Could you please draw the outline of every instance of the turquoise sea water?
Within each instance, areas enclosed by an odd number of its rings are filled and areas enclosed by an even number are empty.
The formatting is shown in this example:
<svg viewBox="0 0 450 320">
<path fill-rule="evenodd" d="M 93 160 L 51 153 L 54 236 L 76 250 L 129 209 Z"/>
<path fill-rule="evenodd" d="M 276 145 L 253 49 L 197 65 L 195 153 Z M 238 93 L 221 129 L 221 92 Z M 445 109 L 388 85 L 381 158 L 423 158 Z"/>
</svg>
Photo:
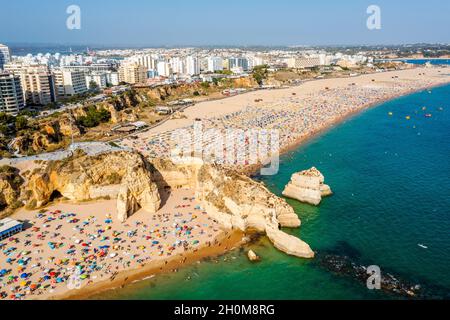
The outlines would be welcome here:
<svg viewBox="0 0 450 320">
<path fill-rule="evenodd" d="M 318 208 L 289 201 L 304 223 L 299 230 L 285 230 L 304 239 L 319 255 L 329 252 L 352 257 L 356 264 L 378 264 L 383 272 L 389 272 L 403 279 L 429 287 L 439 286 L 441 291 L 450 293 L 450 85 L 433 89 L 431 94 L 426 91 L 397 99 L 368 110 L 350 119 L 283 157 L 279 175 L 260 178 L 279 196 L 292 173 L 314 166 L 323 172 L 335 195 L 324 200 Z M 179 273 L 160 276 L 131 285 L 123 289 L 109 291 L 93 298 L 102 299 L 330 299 L 395 299 L 399 297 L 379 292 L 369 291 L 364 284 L 352 277 L 333 273 L 313 260 L 298 259 L 279 252 L 264 239 L 251 246 L 262 258 L 262 262 L 254 265 L 248 261 L 243 250 L 232 252 L 214 261 L 204 262 L 182 269 Z M 420 248 L 418 244 L 426 245 L 428 249 Z M 424 117 L 431 112 L 432 118 Z M 409 115 L 411 120 L 404 119 Z"/>
<path fill-rule="evenodd" d="M 449 65 L 450 63 L 450 59 L 407 59 L 405 60 L 400 60 L 408 63 L 415 64 L 423 65 L 427 63 L 429 63 L 433 65 Z"/>
</svg>

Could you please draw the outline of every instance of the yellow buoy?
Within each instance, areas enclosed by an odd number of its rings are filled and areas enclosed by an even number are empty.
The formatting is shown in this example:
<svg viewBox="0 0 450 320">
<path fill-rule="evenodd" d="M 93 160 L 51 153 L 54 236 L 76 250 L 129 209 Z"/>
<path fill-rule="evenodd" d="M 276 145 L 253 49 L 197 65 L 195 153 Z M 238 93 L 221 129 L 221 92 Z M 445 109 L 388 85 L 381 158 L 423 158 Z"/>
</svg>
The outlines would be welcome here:
<svg viewBox="0 0 450 320">
<path fill-rule="evenodd" d="M 387 113 L 390 115 L 388 116 L 393 116 L 393 113 L 391 112 Z"/>
<path fill-rule="evenodd" d="M 406 116 L 406 120 L 410 120 L 412 118 L 410 116 Z"/>
</svg>

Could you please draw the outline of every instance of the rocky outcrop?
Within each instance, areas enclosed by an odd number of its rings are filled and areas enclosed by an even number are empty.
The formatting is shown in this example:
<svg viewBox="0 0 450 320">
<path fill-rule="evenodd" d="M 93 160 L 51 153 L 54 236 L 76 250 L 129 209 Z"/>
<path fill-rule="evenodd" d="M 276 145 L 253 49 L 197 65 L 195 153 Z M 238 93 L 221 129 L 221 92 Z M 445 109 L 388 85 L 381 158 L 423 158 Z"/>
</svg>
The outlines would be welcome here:
<svg viewBox="0 0 450 320">
<path fill-rule="evenodd" d="M 277 249 L 291 255 L 303 258 L 314 258 L 315 255 L 308 244 L 296 237 L 287 234 L 277 229 L 273 228 L 267 228 L 266 233 L 268 237 Z"/>
<path fill-rule="evenodd" d="M 156 159 L 149 163 L 138 153 L 124 151 L 90 156 L 78 151 L 74 156 L 64 160 L 49 162 L 42 168 L 30 174 L 23 195 L 27 198 L 28 207 L 38 208 L 61 196 L 73 201 L 86 201 L 108 196 L 117 198 L 117 212 L 119 221 L 123 221 L 141 207 L 150 213 L 155 213 L 161 205 L 159 190 L 168 187 L 174 189 L 185 187 L 195 190 L 196 196 L 210 216 L 227 229 L 237 229 L 247 232 L 265 233 L 277 248 L 291 255 L 312 259 L 314 253 L 306 243 L 281 231 L 279 227 L 298 227 L 302 224 L 291 206 L 284 200 L 271 193 L 263 184 L 253 181 L 248 177 L 217 165 L 205 164 L 199 159 L 192 158 L 182 163 L 174 163 L 170 160 Z"/>
<path fill-rule="evenodd" d="M 19 170 L 12 167 L 6 166 L 2 166 L 0 169 L 0 217 L 2 214 L 7 215 L 20 204 L 18 201 L 20 192 L 20 188 L 23 183 L 23 179 L 19 174 Z"/>
<path fill-rule="evenodd" d="M 298 200 L 298 201 L 314 205 L 319 205 L 323 198 L 332 194 L 331 188 L 328 185 L 324 184 L 324 176 L 320 172 L 320 171 L 313 167 L 314 168 L 297 173 L 293 174 L 291 180 L 283 192 L 283 195 L 286 197 Z"/>
<path fill-rule="evenodd" d="M 81 129 L 74 123 L 69 120 L 67 116 L 61 116 L 58 120 L 44 121 L 41 123 L 34 124 L 33 130 L 27 130 L 22 132 L 15 138 L 11 142 L 9 146 L 12 151 L 24 155 L 32 153 L 38 153 L 51 151 L 63 147 L 67 141 L 63 138 L 69 137 L 73 134 L 75 138 L 82 134 Z"/>
<path fill-rule="evenodd" d="M 135 163 L 135 167 L 128 167 L 127 172 L 122 180 L 121 185 L 117 199 L 117 203 L 118 219 L 122 222 L 126 221 L 126 219 L 140 208 L 142 208 L 150 213 L 156 213 L 159 209 L 161 203 L 157 185 L 152 180 L 149 171 L 140 169 L 140 163 Z"/>
<path fill-rule="evenodd" d="M 249 260 L 253 262 L 256 262 L 260 260 L 260 258 L 253 250 L 249 250 L 247 254 Z"/>
<path fill-rule="evenodd" d="M 65 160 L 48 162 L 44 167 L 32 173 L 23 193 L 23 197 L 27 200 L 28 208 L 39 208 L 60 196 L 76 202 L 97 199 L 103 197 L 117 197 L 118 219 L 123 221 L 138 209 L 143 208 L 151 213 L 157 212 L 160 205 L 160 199 L 156 184 L 152 180 L 147 164 L 140 154 L 128 152 L 119 152 L 90 156 L 78 152 L 73 156 Z"/>
<path fill-rule="evenodd" d="M 174 164 L 168 160 L 159 160 L 152 163 L 159 174 L 159 181 L 173 187 L 187 187 L 195 189 L 197 198 L 202 202 L 206 212 L 224 227 L 230 229 L 238 229 L 242 231 L 253 231 L 267 234 L 277 248 L 289 254 L 306 258 L 312 258 L 315 254 L 306 243 L 297 238 L 290 236 L 279 230 L 280 227 L 298 227 L 302 224 L 292 207 L 288 205 L 286 201 L 274 195 L 262 184 L 254 181 L 246 176 L 216 165 L 204 164 L 198 159 L 191 159 L 185 163 Z"/>
</svg>

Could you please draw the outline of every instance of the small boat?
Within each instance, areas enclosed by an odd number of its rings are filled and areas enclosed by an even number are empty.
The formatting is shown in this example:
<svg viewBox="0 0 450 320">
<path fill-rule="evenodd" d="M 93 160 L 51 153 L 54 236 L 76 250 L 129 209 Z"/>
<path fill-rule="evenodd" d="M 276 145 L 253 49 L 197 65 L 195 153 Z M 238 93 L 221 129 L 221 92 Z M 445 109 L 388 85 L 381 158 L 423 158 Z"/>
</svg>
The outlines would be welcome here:
<svg viewBox="0 0 450 320">
<path fill-rule="evenodd" d="M 422 110 L 424 111 L 428 108 L 425 107 L 423 107 Z"/>
<path fill-rule="evenodd" d="M 441 107 L 437 109 L 440 111 L 443 111 L 445 109 Z"/>
<path fill-rule="evenodd" d="M 418 246 L 424 249 L 428 249 L 428 247 L 422 244 L 418 244 Z"/>
<path fill-rule="evenodd" d="M 389 116 L 393 116 L 393 112 L 389 112 L 389 114 L 388 112 Z"/>
<path fill-rule="evenodd" d="M 427 118 L 431 118 L 432 116 L 432 114 L 425 114 L 426 119 Z"/>
</svg>

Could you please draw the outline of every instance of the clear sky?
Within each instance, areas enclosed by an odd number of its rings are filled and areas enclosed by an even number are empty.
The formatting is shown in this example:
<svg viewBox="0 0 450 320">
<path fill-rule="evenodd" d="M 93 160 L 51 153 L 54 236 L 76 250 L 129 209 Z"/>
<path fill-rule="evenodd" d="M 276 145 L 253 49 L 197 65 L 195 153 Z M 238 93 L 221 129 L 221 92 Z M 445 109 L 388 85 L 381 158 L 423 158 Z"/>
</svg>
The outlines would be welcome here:
<svg viewBox="0 0 450 320">
<path fill-rule="evenodd" d="M 361 44 L 392 44 L 426 42 L 433 43 L 450 43 L 450 0 L 442 0 L 290 0 L 150 0 L 16 0 L 2 2 L 0 16 L 0 43 L 36 43 L 139 46 L 214 45 L 316 45 Z M 366 26 L 368 16 L 366 12 L 368 5 L 377 4 L 381 9 L 381 17 L 382 29 L 370 31 Z M 67 7 L 74 4 L 81 8 L 81 30 L 70 30 L 66 29 Z"/>
</svg>

